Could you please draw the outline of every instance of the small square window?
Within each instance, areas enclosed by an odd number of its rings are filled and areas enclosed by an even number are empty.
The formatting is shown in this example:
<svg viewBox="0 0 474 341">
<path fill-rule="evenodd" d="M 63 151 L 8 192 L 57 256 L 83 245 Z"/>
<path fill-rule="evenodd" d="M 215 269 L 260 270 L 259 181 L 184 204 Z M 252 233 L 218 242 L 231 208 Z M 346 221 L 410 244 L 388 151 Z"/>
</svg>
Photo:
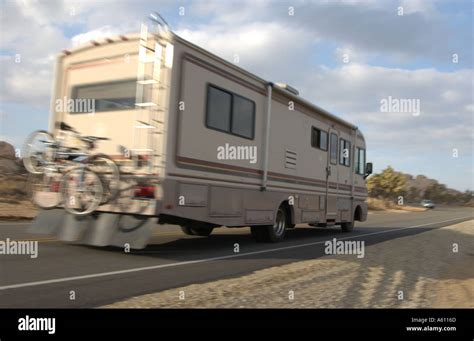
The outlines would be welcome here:
<svg viewBox="0 0 474 341">
<path fill-rule="evenodd" d="M 327 151 L 328 147 L 328 136 L 327 132 L 321 130 L 314 127 L 312 127 L 311 142 L 312 147 Z"/>
</svg>

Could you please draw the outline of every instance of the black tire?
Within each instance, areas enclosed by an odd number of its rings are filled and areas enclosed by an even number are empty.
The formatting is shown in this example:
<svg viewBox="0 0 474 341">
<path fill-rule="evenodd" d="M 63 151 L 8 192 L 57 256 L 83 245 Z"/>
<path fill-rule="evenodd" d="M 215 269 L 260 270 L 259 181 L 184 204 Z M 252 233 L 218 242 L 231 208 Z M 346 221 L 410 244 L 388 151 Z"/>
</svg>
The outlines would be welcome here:
<svg viewBox="0 0 474 341">
<path fill-rule="evenodd" d="M 258 226 L 251 226 L 251 233 L 254 239 L 258 242 L 278 242 L 284 239 L 285 233 L 288 226 L 288 221 L 287 212 L 284 207 L 280 207 L 277 212 L 277 217 L 276 217 L 274 225 Z"/>
<path fill-rule="evenodd" d="M 343 232 L 351 232 L 354 228 L 355 223 L 353 219 L 351 222 L 347 222 L 341 223 L 341 228 Z"/>
<path fill-rule="evenodd" d="M 197 225 L 199 226 L 193 225 L 182 225 L 181 228 L 183 232 L 184 233 L 188 235 L 199 236 L 209 236 L 212 232 L 214 228 L 213 226 L 205 225 Z"/>
</svg>

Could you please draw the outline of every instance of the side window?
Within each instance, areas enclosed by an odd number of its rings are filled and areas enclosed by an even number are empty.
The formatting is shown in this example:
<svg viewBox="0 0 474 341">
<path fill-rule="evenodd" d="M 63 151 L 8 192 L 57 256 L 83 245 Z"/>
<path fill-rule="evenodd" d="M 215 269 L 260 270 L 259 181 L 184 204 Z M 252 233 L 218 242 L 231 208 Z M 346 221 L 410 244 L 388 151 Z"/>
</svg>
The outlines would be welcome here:
<svg viewBox="0 0 474 341">
<path fill-rule="evenodd" d="M 333 164 L 337 164 L 337 157 L 338 153 L 337 149 L 338 137 L 335 133 L 331 133 L 330 138 L 330 163 Z"/>
<path fill-rule="evenodd" d="M 346 152 L 345 157 L 345 161 L 344 165 L 348 167 L 350 167 L 351 163 L 351 142 L 347 141 L 346 140 L 346 144 L 345 148 Z"/>
<path fill-rule="evenodd" d="M 206 125 L 210 128 L 212 128 L 223 131 L 228 132 L 230 131 L 231 109 L 232 97 L 230 93 L 221 90 L 211 86 L 209 86 L 207 96 L 207 102 Z"/>
<path fill-rule="evenodd" d="M 339 164 L 344 165 L 344 156 L 345 140 L 341 138 L 339 141 Z"/>
<path fill-rule="evenodd" d="M 312 127 L 311 139 L 311 143 L 312 147 L 320 149 L 326 151 L 328 150 L 328 136 L 327 132 L 321 130 L 314 127 Z"/>
<path fill-rule="evenodd" d="M 250 139 L 254 139 L 255 111 L 255 103 L 248 99 L 233 93 L 218 88 L 210 85 L 209 84 L 207 92 L 206 125 L 209 128 L 213 129 Z"/>
<path fill-rule="evenodd" d="M 136 97 L 136 90 L 137 84 L 136 79 L 97 83 L 82 85 L 77 85 L 72 88 L 71 97 L 79 103 L 87 103 L 80 100 L 93 100 L 95 112 L 130 110 L 135 108 Z M 83 108 L 75 108 L 69 113 L 73 114 L 90 113 L 86 107 Z"/>
<path fill-rule="evenodd" d="M 329 150 L 328 149 L 328 133 L 324 131 L 320 130 L 319 133 L 319 148 L 325 151 Z"/>
<path fill-rule="evenodd" d="M 253 139 L 254 135 L 254 126 L 255 104 L 251 101 L 243 97 L 237 95 L 233 95 L 232 118 L 232 133 L 246 138 Z"/>
<path fill-rule="evenodd" d="M 365 149 L 361 148 L 357 148 L 357 156 L 356 173 L 362 175 L 364 175 L 365 171 Z"/>
<path fill-rule="evenodd" d="M 340 151 L 339 164 L 346 166 L 350 166 L 351 143 L 350 142 L 346 140 L 341 138 L 340 141 Z"/>
</svg>

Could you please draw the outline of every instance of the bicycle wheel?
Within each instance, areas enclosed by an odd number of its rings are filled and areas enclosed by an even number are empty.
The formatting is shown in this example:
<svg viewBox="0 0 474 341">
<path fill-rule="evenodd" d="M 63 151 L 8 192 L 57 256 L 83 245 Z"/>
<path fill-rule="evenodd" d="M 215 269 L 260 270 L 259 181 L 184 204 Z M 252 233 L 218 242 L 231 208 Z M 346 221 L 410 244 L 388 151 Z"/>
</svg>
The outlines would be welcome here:
<svg viewBox="0 0 474 341">
<path fill-rule="evenodd" d="M 49 145 L 55 142 L 54 138 L 51 134 L 43 130 L 32 132 L 27 138 L 23 147 L 23 163 L 25 167 L 30 173 L 35 174 L 43 174 L 45 165 L 53 161 L 54 159 L 54 149 Z"/>
<path fill-rule="evenodd" d="M 115 162 L 108 156 L 104 154 L 97 154 L 89 156 L 87 160 L 88 168 L 98 175 L 101 179 L 104 189 L 103 203 L 107 202 L 115 198 L 119 190 L 120 184 L 120 173 L 119 168 Z"/>
<path fill-rule="evenodd" d="M 97 174 L 87 167 L 79 166 L 68 171 L 64 176 L 61 183 L 61 192 L 63 196 L 64 206 L 65 210 L 74 215 L 85 216 L 95 211 L 102 202 L 104 193 L 101 179 Z"/>
<path fill-rule="evenodd" d="M 30 199 L 36 206 L 42 209 L 50 209 L 54 208 L 58 206 L 62 203 L 62 195 L 60 189 L 61 184 L 62 174 L 58 173 L 30 174 L 28 178 L 28 188 Z"/>
</svg>

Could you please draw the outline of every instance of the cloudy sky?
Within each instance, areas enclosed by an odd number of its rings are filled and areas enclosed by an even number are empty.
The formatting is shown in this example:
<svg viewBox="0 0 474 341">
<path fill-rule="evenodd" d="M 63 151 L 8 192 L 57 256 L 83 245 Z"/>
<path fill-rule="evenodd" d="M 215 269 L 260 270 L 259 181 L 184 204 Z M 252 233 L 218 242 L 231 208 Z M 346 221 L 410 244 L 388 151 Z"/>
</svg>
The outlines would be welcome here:
<svg viewBox="0 0 474 341">
<path fill-rule="evenodd" d="M 390 165 L 403 172 L 426 175 L 459 190 L 474 189 L 473 158 L 473 3 L 469 0 L 354 1 L 350 0 L 332 1 L 206 1 L 140 1 L 0 0 L 0 140 L 6 140 L 18 147 L 31 130 L 47 127 L 55 55 L 63 49 L 98 37 L 138 31 L 142 21 L 154 10 L 161 12 L 176 33 L 230 61 L 237 55 L 239 59 L 238 65 L 268 80 L 286 82 L 297 88 L 304 98 L 358 125 L 364 133 L 368 144 L 368 160 L 374 162 L 376 172 Z M 381 103 L 389 98 L 420 104 L 420 115 L 409 110 L 382 110 Z"/>
</svg>

